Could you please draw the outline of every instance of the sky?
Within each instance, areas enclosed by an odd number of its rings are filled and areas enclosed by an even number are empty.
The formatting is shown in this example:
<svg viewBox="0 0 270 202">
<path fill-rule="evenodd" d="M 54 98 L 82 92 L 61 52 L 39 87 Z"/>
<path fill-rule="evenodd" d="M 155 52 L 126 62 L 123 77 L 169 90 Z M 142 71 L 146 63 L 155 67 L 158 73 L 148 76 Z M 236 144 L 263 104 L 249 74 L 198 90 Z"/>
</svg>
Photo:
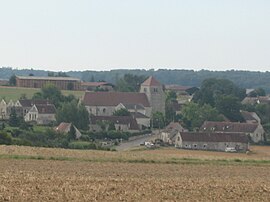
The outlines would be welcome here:
<svg viewBox="0 0 270 202">
<path fill-rule="evenodd" d="M 228 70 L 232 69 L 258 71 L 270 71 L 270 0 L 264 0 L 76 0 L 0 0 L 0 67 L 26 68 L 41 69 L 55 71 L 85 70 L 136 69 L 189 69 Z"/>
</svg>

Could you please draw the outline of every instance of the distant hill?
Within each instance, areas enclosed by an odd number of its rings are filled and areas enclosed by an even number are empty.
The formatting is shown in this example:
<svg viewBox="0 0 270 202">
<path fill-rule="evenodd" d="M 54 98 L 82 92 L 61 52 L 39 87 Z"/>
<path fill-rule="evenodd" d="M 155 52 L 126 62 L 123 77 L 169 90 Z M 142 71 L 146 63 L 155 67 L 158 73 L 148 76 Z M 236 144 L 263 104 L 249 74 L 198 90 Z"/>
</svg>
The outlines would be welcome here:
<svg viewBox="0 0 270 202">
<path fill-rule="evenodd" d="M 236 70 L 220 71 L 216 71 L 202 70 L 198 71 L 190 70 L 171 70 L 167 69 L 151 70 L 144 70 L 136 69 L 138 70 L 118 69 L 120 70 L 102 71 L 70 71 L 66 72 L 68 76 L 80 78 L 85 81 L 100 81 L 102 80 L 114 83 L 125 74 L 130 74 L 150 76 L 151 75 L 155 76 L 158 80 L 164 84 L 176 84 L 188 86 L 194 86 L 199 87 L 204 79 L 211 78 L 221 78 L 228 79 L 232 81 L 240 87 L 245 88 L 258 88 L 260 87 L 266 90 L 267 93 L 270 93 L 270 72 L 262 72 L 240 71 Z M 9 79 L 11 75 L 15 74 L 16 75 L 26 76 L 32 74 L 35 76 L 47 76 L 49 71 L 28 69 L 24 69 L 20 70 L 7 67 L 2 67 L 0 70 L 0 79 Z"/>
</svg>

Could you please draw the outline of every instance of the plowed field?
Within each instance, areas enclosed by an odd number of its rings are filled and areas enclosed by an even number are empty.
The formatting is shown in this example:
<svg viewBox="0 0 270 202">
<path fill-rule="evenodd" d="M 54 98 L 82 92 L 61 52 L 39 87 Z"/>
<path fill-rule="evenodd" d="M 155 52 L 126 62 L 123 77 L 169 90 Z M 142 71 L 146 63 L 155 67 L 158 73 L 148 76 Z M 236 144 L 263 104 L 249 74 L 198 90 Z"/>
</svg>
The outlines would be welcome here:
<svg viewBox="0 0 270 202">
<path fill-rule="evenodd" d="M 149 151 L 117 152 L 87 151 L 76 151 L 70 150 L 4 146 L 0 146 L 0 201 L 270 201 L 270 164 L 257 162 L 253 164 L 232 162 L 221 163 L 214 161 L 197 163 L 179 162 L 170 162 L 171 159 L 187 157 L 217 159 L 258 159 L 269 160 L 267 148 L 261 147 L 256 148 L 256 152 L 252 155 L 240 154 L 225 154 L 227 153 L 190 151 L 170 149 Z M 44 157 L 61 156 L 71 157 L 69 159 L 55 158 L 55 160 Z M 144 157 L 144 162 L 137 161 L 129 162 L 128 160 L 140 159 Z M 125 158 L 126 162 L 116 161 L 120 158 Z M 34 155 L 40 158 L 33 159 Z M 94 162 L 89 159 L 96 159 Z"/>
</svg>

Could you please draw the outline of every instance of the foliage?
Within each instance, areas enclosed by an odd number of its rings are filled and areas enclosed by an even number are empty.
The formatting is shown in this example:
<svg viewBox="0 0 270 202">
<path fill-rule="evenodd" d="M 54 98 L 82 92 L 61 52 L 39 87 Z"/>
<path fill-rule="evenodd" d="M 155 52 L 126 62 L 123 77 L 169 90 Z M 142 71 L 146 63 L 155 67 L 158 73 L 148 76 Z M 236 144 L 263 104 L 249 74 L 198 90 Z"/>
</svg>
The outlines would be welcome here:
<svg viewBox="0 0 270 202">
<path fill-rule="evenodd" d="M 216 108 L 214 108 L 207 104 L 205 104 L 202 106 L 196 103 L 192 102 L 190 102 L 183 107 L 182 114 L 183 117 L 182 118 L 186 127 L 192 130 L 198 128 L 202 125 L 204 121 L 222 121 L 222 118 L 220 117 L 218 112 Z"/>
<path fill-rule="evenodd" d="M 226 95 L 230 95 L 239 98 L 241 101 L 245 96 L 245 90 L 243 89 L 238 88 L 232 81 L 225 79 L 221 79 L 211 78 L 203 81 L 200 90 L 196 92 L 193 98 L 193 100 L 201 105 L 206 104 L 208 104 L 215 108 L 216 104 L 216 100 L 219 96 Z"/>
<path fill-rule="evenodd" d="M 73 127 L 73 123 L 72 125 L 71 123 L 70 130 L 68 133 L 68 139 L 69 141 L 77 139 L 76 138 L 76 131 L 74 125 Z"/>
<path fill-rule="evenodd" d="M 14 73 L 9 79 L 9 85 L 12 86 L 16 86 L 16 77 Z"/>
<path fill-rule="evenodd" d="M 130 114 L 130 113 L 127 109 L 123 108 L 120 109 L 115 111 L 114 111 L 113 115 L 116 116 L 129 116 Z"/>
<path fill-rule="evenodd" d="M 175 92 L 173 91 L 167 91 L 166 94 L 165 111 L 165 121 L 166 125 L 172 121 L 176 119 L 176 113 L 174 107 L 173 108 L 174 103 L 177 103 L 177 96 Z"/>
<path fill-rule="evenodd" d="M 72 143 L 71 141 L 68 145 L 69 148 L 74 149 L 97 149 L 97 148 L 96 144 L 91 142 L 85 141 L 73 141 Z"/>
<path fill-rule="evenodd" d="M 241 106 L 241 104 L 238 98 L 234 96 L 228 95 L 221 95 L 217 97 L 216 102 L 216 107 L 218 111 L 230 120 L 233 121 L 243 121 L 243 118 L 240 112 Z"/>
<path fill-rule="evenodd" d="M 16 127 L 20 125 L 20 120 L 17 116 L 16 111 L 14 107 L 13 108 L 12 106 L 10 115 L 9 120 L 9 125 L 13 127 Z"/>
<path fill-rule="evenodd" d="M 270 111 L 270 104 L 259 104 L 255 106 L 256 113 L 257 113 L 261 120 L 262 124 L 265 124 L 270 123 L 270 115 L 269 117 Z"/>
<path fill-rule="evenodd" d="M 78 106 L 76 101 L 74 99 L 73 101 L 64 103 L 57 109 L 56 118 L 58 124 L 60 124 L 62 122 L 66 122 L 74 124 L 78 129 L 88 130 L 89 120 L 89 116 L 88 112 L 84 106 L 82 105 L 80 105 Z"/>
<path fill-rule="evenodd" d="M 163 114 L 164 113 L 159 112 L 155 112 L 152 117 L 152 126 L 153 128 L 157 128 L 161 129 L 159 128 L 164 128 L 165 124 L 165 118 Z"/>
<path fill-rule="evenodd" d="M 6 133 L 2 131 L 0 131 L 0 144 L 4 144 L 8 145 L 12 144 L 12 140 L 11 136 Z"/>
<path fill-rule="evenodd" d="M 122 78 L 117 81 L 116 82 L 116 88 L 118 91 L 125 92 L 138 92 L 140 88 L 140 84 L 144 81 L 145 81 L 147 77 L 142 75 L 141 75 L 125 74 Z"/>
</svg>

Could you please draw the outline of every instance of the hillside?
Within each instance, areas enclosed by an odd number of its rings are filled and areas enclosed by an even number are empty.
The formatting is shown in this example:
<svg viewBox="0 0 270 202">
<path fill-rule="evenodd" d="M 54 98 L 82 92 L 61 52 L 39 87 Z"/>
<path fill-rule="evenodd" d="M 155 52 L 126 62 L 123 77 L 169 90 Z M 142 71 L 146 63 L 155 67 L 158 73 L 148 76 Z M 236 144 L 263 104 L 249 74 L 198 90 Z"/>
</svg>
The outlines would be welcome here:
<svg viewBox="0 0 270 202">
<path fill-rule="evenodd" d="M 151 70 L 145 70 L 139 69 L 135 70 L 119 69 L 120 70 L 102 71 L 73 71 L 65 72 L 70 76 L 79 78 L 85 81 L 96 81 L 103 80 L 114 83 L 125 74 L 143 75 L 147 76 L 154 75 L 158 80 L 164 84 L 176 84 L 188 86 L 195 86 L 199 87 L 202 81 L 208 78 L 223 78 L 228 79 L 232 81 L 240 87 L 245 88 L 264 88 L 266 92 L 270 93 L 270 72 L 258 72 L 229 70 L 227 71 L 216 71 L 202 70 L 198 71 L 190 70 L 171 70 L 167 69 Z M 28 69 L 18 70 L 19 69 L 6 68 L 2 67 L 4 68 L 0 68 L 0 79 L 9 79 L 10 76 L 14 74 L 17 75 L 27 75 L 32 74 L 36 76 L 47 76 L 49 71 Z"/>
</svg>

